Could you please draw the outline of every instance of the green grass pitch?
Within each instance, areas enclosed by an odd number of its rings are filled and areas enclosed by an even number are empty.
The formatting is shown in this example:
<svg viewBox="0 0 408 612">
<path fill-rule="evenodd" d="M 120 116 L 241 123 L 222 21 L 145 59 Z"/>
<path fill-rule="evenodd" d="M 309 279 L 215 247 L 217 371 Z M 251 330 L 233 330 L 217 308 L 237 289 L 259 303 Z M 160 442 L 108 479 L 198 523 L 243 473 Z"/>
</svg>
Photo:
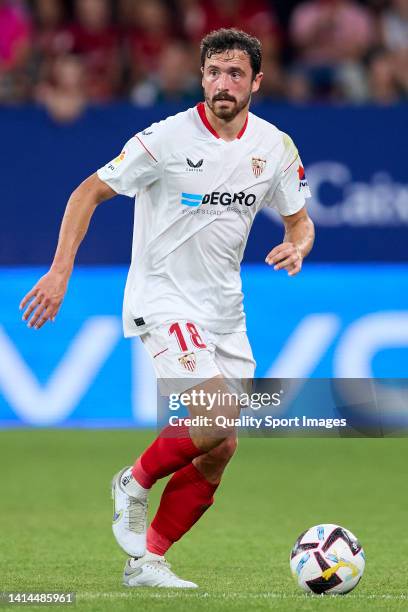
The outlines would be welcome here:
<svg viewBox="0 0 408 612">
<path fill-rule="evenodd" d="M 241 439 L 239 449 L 216 496 L 216 503 L 190 533 L 170 550 L 167 558 L 180 576 L 197 582 L 201 587 L 196 591 L 184 592 L 160 589 L 127 589 L 120 585 L 125 556 L 114 542 L 110 525 L 111 515 L 110 480 L 115 471 L 132 461 L 152 438 L 153 432 L 126 430 L 12 430 L 0 432 L 1 499 L 0 510 L 0 591 L 77 591 L 77 609 L 87 611 L 164 610 L 172 611 L 291 610 L 408 610 L 407 441 L 403 439 Z M 288 557 L 291 546 L 300 532 L 319 522 L 333 522 L 347 527 L 359 537 L 367 555 L 366 572 L 359 586 L 350 595 L 325 597 L 303 595 L 295 585 L 289 571 Z M 161 482 L 151 495 L 151 513 L 156 506 L 162 486 Z"/>
</svg>

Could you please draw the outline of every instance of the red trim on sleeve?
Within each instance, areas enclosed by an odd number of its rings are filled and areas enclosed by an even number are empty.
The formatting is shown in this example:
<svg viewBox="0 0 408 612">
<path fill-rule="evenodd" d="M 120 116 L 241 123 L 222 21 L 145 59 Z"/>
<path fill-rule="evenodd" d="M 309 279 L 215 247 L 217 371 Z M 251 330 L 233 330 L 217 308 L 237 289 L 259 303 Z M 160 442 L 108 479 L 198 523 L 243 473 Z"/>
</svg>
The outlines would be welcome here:
<svg viewBox="0 0 408 612">
<path fill-rule="evenodd" d="M 207 129 L 218 139 L 220 138 L 219 134 L 216 131 L 211 125 L 207 117 L 205 110 L 205 106 L 203 102 L 197 103 L 197 110 L 201 120 Z M 247 127 L 248 121 L 248 114 L 245 121 L 245 122 L 239 133 L 237 134 L 236 138 L 239 139 L 242 137 Z"/>
<path fill-rule="evenodd" d="M 135 136 L 143 147 L 150 157 L 157 163 L 158 163 L 158 161 L 154 156 L 147 148 L 141 140 L 136 134 Z"/>
</svg>

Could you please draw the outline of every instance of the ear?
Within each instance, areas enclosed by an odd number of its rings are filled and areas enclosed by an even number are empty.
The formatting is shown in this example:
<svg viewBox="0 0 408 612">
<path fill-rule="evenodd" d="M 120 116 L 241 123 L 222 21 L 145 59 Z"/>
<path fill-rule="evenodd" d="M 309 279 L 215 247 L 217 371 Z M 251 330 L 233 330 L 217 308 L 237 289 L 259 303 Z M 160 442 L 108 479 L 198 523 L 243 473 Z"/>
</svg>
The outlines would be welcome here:
<svg viewBox="0 0 408 612">
<path fill-rule="evenodd" d="M 258 91 L 260 87 L 262 79 L 264 75 L 262 72 L 261 72 L 257 74 L 252 83 L 252 87 L 251 92 L 254 93 Z"/>
<path fill-rule="evenodd" d="M 200 69 L 201 71 L 202 79 L 201 84 L 203 88 L 204 86 L 204 68 L 202 65 Z"/>
</svg>

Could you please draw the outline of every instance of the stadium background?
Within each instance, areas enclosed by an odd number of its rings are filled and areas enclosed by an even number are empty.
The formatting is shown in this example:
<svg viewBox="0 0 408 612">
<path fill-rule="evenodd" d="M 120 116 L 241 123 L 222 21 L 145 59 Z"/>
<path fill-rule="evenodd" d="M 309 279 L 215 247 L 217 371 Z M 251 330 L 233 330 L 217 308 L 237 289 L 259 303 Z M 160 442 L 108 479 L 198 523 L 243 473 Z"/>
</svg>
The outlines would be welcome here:
<svg viewBox="0 0 408 612">
<path fill-rule="evenodd" d="M 300 275 L 294 280 L 268 270 L 262 260 L 270 248 L 282 240 L 281 222 L 264 212 L 257 217 L 246 251 L 243 272 L 249 333 L 258 363 L 257 376 L 318 377 L 405 376 L 408 336 L 406 237 L 408 218 L 408 192 L 406 181 L 407 73 L 407 1 L 400 0 L 357 3 L 340 0 L 301 2 L 204 2 L 200 0 L 116 2 L 97 0 L 19 2 L 0 2 L 0 134 L 0 162 L 2 181 L 2 222 L 0 228 L 0 422 L 6 426 L 24 423 L 35 425 L 153 425 L 155 413 L 154 376 L 139 343 L 122 339 L 120 317 L 122 293 L 130 255 L 133 205 L 130 199 L 119 198 L 98 208 L 77 259 L 77 265 L 57 323 L 36 333 L 22 325 L 17 304 L 51 261 L 65 204 L 70 192 L 81 180 L 114 157 L 132 134 L 155 121 L 189 107 L 200 99 L 197 42 L 206 29 L 223 25 L 239 25 L 257 34 L 263 41 L 265 81 L 262 95 L 254 100 L 253 110 L 292 135 L 299 147 L 313 195 L 309 211 L 316 224 L 317 242 Z"/>
<path fill-rule="evenodd" d="M 156 388 L 150 365 L 138 343 L 122 339 L 120 312 L 131 242 L 133 203 L 120 197 L 98 208 L 80 252 L 64 305 L 56 323 L 36 332 L 24 326 L 17 304 L 51 262 L 67 197 L 76 184 L 120 151 L 128 137 L 151 122 L 188 107 L 200 99 L 197 42 L 210 27 L 237 25 L 262 37 L 266 56 L 264 93 L 255 100 L 253 110 L 291 134 L 299 146 L 314 195 L 309 207 L 317 229 L 316 245 L 300 276 L 291 279 L 267 269 L 262 260 L 270 247 L 282 240 L 282 227 L 263 212 L 256 221 L 245 255 L 243 274 L 249 334 L 258 363 L 257 376 L 303 377 L 360 376 L 406 377 L 408 339 L 407 260 L 408 190 L 406 180 L 407 76 L 407 0 L 344 1 L 340 0 L 280 1 L 130 0 L 23 1 L 1 0 L 0 5 L 0 174 L 1 178 L 0 289 L 0 454 L 2 497 L 0 508 L 0 590 L 76 590 L 82 609 L 243 610 L 251 609 L 316 610 L 406 609 L 406 440 L 243 439 L 216 497 L 216 505 L 168 555 L 178 573 L 204 587 L 197 593 L 124 592 L 119 583 L 124 557 L 111 538 L 107 483 L 115 471 L 132 460 L 152 438 Z M 360 587 L 345 600 L 311 601 L 297 593 L 288 571 L 288 551 L 300 532 L 323 521 L 345 525 L 360 537 L 367 555 L 367 571 Z M 152 492 L 151 509 L 156 508 L 162 482 Z"/>
</svg>

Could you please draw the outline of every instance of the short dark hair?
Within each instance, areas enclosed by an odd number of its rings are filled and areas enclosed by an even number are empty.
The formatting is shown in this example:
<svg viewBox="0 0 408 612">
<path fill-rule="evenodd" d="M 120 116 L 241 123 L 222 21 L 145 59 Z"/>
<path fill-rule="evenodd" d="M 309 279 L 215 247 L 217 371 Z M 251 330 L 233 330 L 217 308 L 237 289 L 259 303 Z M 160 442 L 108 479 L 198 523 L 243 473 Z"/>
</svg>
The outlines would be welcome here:
<svg viewBox="0 0 408 612">
<path fill-rule="evenodd" d="M 253 79 L 260 72 L 262 60 L 262 49 L 260 41 L 256 38 L 240 30 L 233 28 L 223 28 L 213 31 L 208 34 L 202 39 L 200 47 L 201 55 L 201 66 L 204 67 L 205 59 L 228 50 L 237 49 L 244 51 L 249 55 L 250 62 L 253 73 Z"/>
</svg>

